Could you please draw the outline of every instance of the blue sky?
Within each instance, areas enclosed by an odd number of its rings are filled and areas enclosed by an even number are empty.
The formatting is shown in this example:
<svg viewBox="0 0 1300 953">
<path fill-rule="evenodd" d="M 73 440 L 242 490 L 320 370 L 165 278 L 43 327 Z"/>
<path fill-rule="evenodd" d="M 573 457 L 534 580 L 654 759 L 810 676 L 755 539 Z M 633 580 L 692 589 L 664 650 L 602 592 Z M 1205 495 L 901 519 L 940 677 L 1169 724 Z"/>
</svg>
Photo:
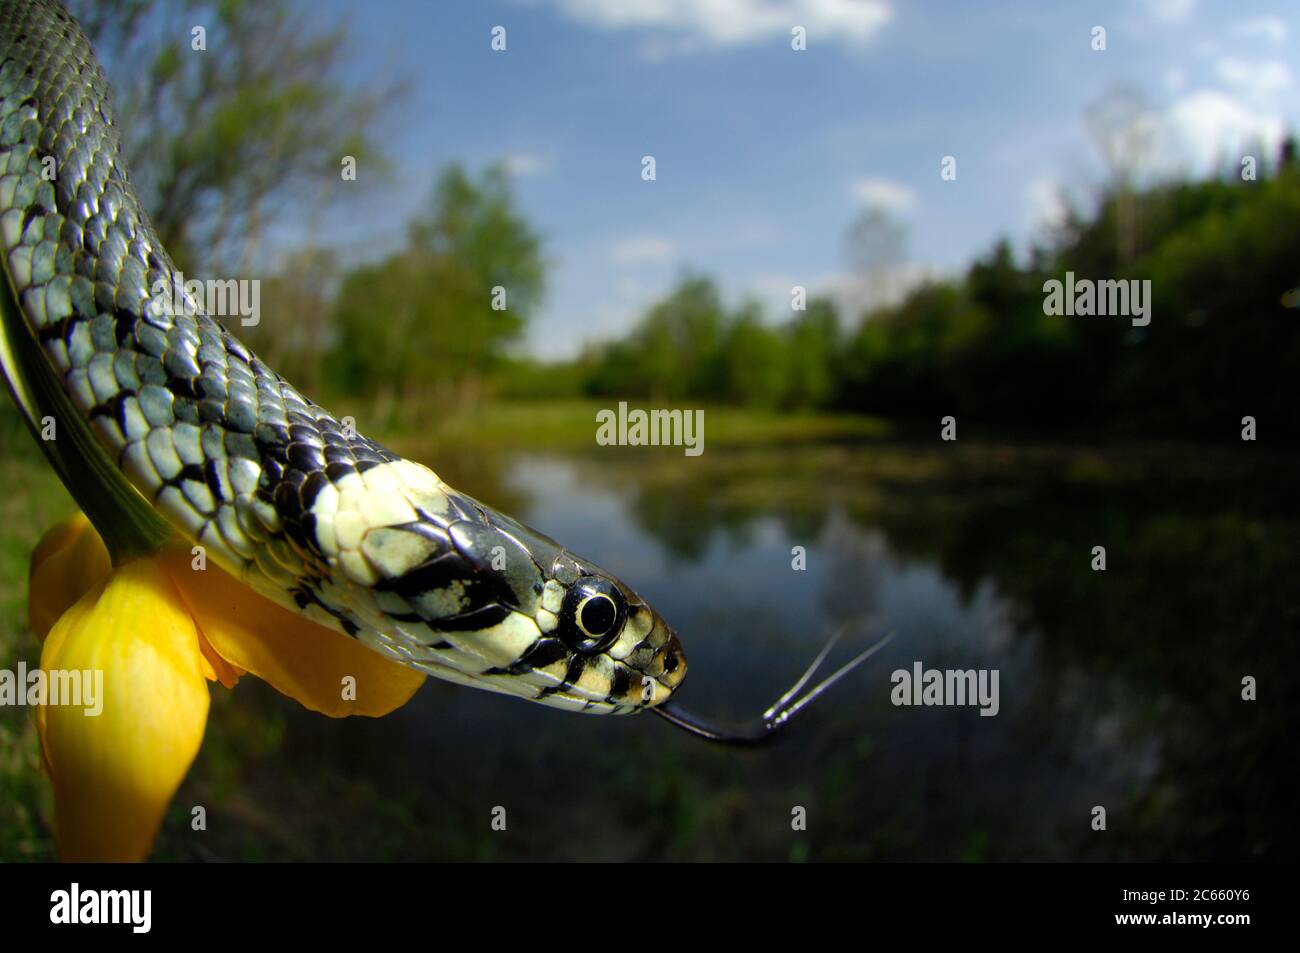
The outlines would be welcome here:
<svg viewBox="0 0 1300 953">
<path fill-rule="evenodd" d="M 405 76 L 409 83 L 408 120 L 392 129 L 393 175 L 368 191 L 364 208 L 318 228 L 316 238 L 346 244 L 360 258 L 387 250 L 445 162 L 509 162 L 523 211 L 542 233 L 553 266 L 546 304 L 528 332 L 527 349 L 546 357 L 570 356 L 585 342 L 622 333 L 687 267 L 717 276 L 731 301 L 759 296 L 774 321 L 789 316 L 789 289 L 794 283 L 854 300 L 846 231 L 867 203 L 884 207 L 907 228 L 906 260 L 894 268 L 901 281 L 958 270 L 1005 234 L 1022 247 L 1058 212 L 1061 193 L 1086 206 L 1105 173 L 1084 120 L 1086 108 L 1119 88 L 1138 92 L 1147 148 L 1141 168 L 1148 173 L 1208 169 L 1217 157 L 1236 156 L 1259 139 L 1272 155 L 1282 131 L 1300 128 L 1295 72 L 1300 21 L 1295 4 L 1190 0 L 1070 3 L 1019 2 L 971 3 L 888 0 L 395 0 L 363 6 L 329 0 L 351 23 L 357 81 Z M 942 182 L 939 163 L 945 154 L 957 158 L 957 181 Z M 790 29 L 799 24 L 807 29 L 807 50 L 792 51 Z M 641 181 L 641 156 L 656 157 L 657 181 Z M 490 50 L 491 29 L 506 27 L 507 51 Z M 1093 27 L 1106 28 L 1106 51 L 1091 50 Z"/>
</svg>

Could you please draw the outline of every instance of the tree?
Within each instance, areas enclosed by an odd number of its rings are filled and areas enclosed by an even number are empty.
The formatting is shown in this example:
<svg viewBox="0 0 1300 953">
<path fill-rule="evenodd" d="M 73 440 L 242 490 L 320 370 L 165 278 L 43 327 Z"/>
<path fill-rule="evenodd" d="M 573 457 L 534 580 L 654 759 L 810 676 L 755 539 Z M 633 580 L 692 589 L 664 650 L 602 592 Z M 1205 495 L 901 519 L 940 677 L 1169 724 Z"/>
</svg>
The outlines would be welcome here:
<svg viewBox="0 0 1300 953">
<path fill-rule="evenodd" d="M 906 246 L 906 228 L 894 218 L 886 208 L 874 205 L 863 209 L 848 229 L 846 240 L 849 262 L 855 277 L 854 310 L 861 312 L 893 303 L 903 290 L 899 271 L 904 261 Z"/>
<path fill-rule="evenodd" d="M 633 335 L 636 369 L 630 379 L 640 384 L 646 394 L 657 399 L 670 399 L 688 396 L 708 398 L 720 396 L 725 388 L 722 361 L 726 320 L 725 311 L 717 285 L 709 278 L 687 274 L 667 297 L 653 306 Z"/>
<path fill-rule="evenodd" d="M 830 402 L 835 392 L 840 335 L 839 321 L 833 303 L 826 298 L 818 298 L 809 302 L 807 310 L 796 317 L 787 328 L 787 402 L 792 406 L 800 408 L 822 407 Z"/>
<path fill-rule="evenodd" d="M 287 256 L 276 274 L 261 281 L 260 311 L 267 319 L 254 326 L 237 328 L 239 335 L 264 360 L 309 395 L 319 394 L 322 381 L 322 362 L 333 334 L 334 303 L 339 281 L 340 268 L 337 255 L 330 249 L 309 246 L 295 251 Z"/>
<path fill-rule="evenodd" d="M 333 380 L 344 389 L 410 404 L 425 396 L 473 402 L 483 375 L 501 358 L 507 345 L 518 338 L 541 300 L 544 289 L 545 266 L 539 237 L 517 211 L 507 178 L 500 168 L 487 169 L 476 181 L 455 165 L 441 175 L 427 210 L 410 225 L 407 247 L 379 262 L 358 267 L 343 278 L 336 307 L 337 338 L 329 360 Z"/>
<path fill-rule="evenodd" d="M 1128 264 L 1137 254 L 1140 209 L 1136 190 L 1140 176 L 1149 166 L 1158 149 L 1163 131 L 1160 118 L 1149 106 L 1144 95 L 1136 88 L 1119 86 L 1088 106 L 1085 113 L 1085 124 L 1107 169 L 1106 190 L 1114 196 L 1117 258 L 1122 266 Z"/>
<path fill-rule="evenodd" d="M 785 345 L 778 333 L 764 325 L 758 305 L 750 304 L 742 308 L 728 329 L 724 354 L 726 395 L 737 402 L 750 406 L 774 408 L 783 398 L 786 388 Z"/>
<path fill-rule="evenodd" d="M 327 201 L 352 198 L 383 164 L 374 129 L 385 110 L 399 100 L 398 86 L 360 88 L 342 76 L 348 32 L 345 23 L 324 29 L 310 4 L 276 0 L 185 0 L 173 4 L 152 0 L 73 0 L 71 7 L 100 55 L 114 84 L 114 98 L 126 159 L 151 220 L 180 269 L 250 268 L 268 224 L 304 217 Z M 343 156 L 353 156 L 368 173 L 346 183 L 341 174 Z M 194 49 L 197 27 L 203 28 L 203 50 Z"/>
</svg>

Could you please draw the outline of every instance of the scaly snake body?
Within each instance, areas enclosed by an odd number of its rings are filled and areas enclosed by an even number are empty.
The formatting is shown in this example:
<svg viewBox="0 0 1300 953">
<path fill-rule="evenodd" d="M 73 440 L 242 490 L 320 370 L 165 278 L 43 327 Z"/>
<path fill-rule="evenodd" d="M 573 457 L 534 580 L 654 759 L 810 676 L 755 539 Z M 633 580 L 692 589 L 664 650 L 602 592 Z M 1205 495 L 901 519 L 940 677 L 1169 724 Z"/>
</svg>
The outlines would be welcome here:
<svg viewBox="0 0 1300 953">
<path fill-rule="evenodd" d="M 355 433 L 284 381 L 211 317 L 169 307 L 176 270 L 149 223 L 124 168 L 106 78 L 78 24 L 52 0 L 1 0 L 0 5 L 0 250 L 3 272 L 5 377 L 31 423 L 52 403 L 71 408 L 71 432 L 57 435 L 65 449 L 46 448 L 57 468 L 95 467 L 98 480 L 138 497 L 181 536 L 258 592 L 405 664 L 444 679 L 590 713 L 629 713 L 661 705 L 681 682 L 687 668 L 678 640 L 656 613 L 621 582 L 552 541 L 444 484 L 433 472 Z"/>
</svg>

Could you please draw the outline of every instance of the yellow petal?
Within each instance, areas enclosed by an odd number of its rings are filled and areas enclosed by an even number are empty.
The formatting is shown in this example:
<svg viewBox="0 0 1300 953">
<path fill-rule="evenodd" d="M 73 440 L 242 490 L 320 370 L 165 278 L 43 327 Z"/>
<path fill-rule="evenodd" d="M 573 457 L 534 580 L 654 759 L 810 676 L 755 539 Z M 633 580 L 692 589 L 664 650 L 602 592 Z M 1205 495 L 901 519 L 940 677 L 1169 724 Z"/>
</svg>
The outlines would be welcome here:
<svg viewBox="0 0 1300 953">
<path fill-rule="evenodd" d="M 233 688 L 245 671 L 232 665 L 220 656 L 199 630 L 198 635 L 200 649 L 202 654 L 204 675 L 210 681 L 219 681 L 227 688 Z"/>
<path fill-rule="evenodd" d="M 382 716 L 406 703 L 424 681 L 425 675 L 384 657 L 355 640 L 277 605 L 210 563 L 202 570 L 193 569 L 189 552 L 171 550 L 159 557 L 184 597 L 207 643 L 229 664 L 261 678 L 308 708 L 336 718 L 351 715 Z"/>
<path fill-rule="evenodd" d="M 133 861 L 145 858 L 168 805 L 201 746 L 209 701 L 195 625 L 167 574 L 153 559 L 136 559 L 120 566 L 58 619 L 43 647 L 41 667 L 48 672 L 83 672 L 83 686 L 98 683 L 102 711 L 89 716 L 85 707 L 50 703 L 39 708 L 38 721 L 43 753 L 54 784 L 57 829 L 61 858 L 72 861 Z"/>
<path fill-rule="evenodd" d="M 106 577 L 111 567 L 109 554 L 100 537 L 83 513 L 79 513 L 57 524 L 46 533 L 33 551 L 29 580 L 29 625 L 37 637 L 43 639 L 61 616 L 88 591 Z"/>
</svg>

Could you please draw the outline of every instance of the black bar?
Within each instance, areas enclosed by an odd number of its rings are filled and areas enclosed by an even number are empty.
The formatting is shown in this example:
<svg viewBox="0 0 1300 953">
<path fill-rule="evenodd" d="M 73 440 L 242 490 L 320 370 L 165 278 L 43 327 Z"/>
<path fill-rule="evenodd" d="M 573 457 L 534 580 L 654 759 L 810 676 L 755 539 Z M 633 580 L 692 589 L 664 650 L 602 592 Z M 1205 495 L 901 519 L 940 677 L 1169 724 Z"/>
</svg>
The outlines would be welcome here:
<svg viewBox="0 0 1300 953">
<path fill-rule="evenodd" d="M 465 932 L 486 942 L 541 941 L 554 929 L 562 935 L 587 920 L 593 942 L 619 934 L 620 925 L 649 944 L 689 942 L 699 923 L 700 939 L 720 928 L 735 936 L 788 924 L 814 946 L 850 927 L 866 947 L 887 936 L 910 935 L 927 942 L 939 938 L 1066 938 L 1133 935 L 1182 942 L 1197 935 L 1224 942 L 1276 932 L 1285 924 L 1283 869 L 1265 865 L 935 865 L 858 866 L 732 865 L 717 869 L 696 865 L 642 867 L 596 874 L 576 869 L 557 875 L 530 865 L 458 865 L 455 870 L 426 865 L 8 865 L 0 868 L 0 909 L 6 940 L 35 935 L 49 938 L 126 940 L 227 938 L 241 942 L 284 935 L 296 940 L 413 935 L 463 946 Z M 149 931 L 136 933 L 131 923 L 91 925 L 51 922 L 63 891 L 66 914 L 75 882 L 84 911 L 88 891 L 149 891 Z M 1188 922 L 1190 916 L 1246 918 L 1247 922 Z M 1120 922 L 1121 917 L 1152 917 L 1152 922 Z"/>
</svg>

